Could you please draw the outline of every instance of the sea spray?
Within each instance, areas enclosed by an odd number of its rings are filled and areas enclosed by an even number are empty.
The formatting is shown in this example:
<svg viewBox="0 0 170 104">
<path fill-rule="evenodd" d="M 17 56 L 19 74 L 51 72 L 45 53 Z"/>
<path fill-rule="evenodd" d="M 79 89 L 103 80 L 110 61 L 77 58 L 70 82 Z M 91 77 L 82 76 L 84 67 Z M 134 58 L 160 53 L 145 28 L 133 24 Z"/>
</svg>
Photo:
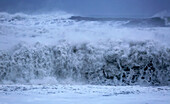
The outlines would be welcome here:
<svg viewBox="0 0 170 104">
<path fill-rule="evenodd" d="M 66 80 L 79 83 L 80 82 L 90 84 L 118 85 L 170 85 L 170 48 L 168 47 L 162 46 L 157 43 L 153 41 L 131 41 L 127 42 L 121 41 L 106 41 L 96 43 L 98 44 L 90 43 L 72 44 L 67 41 L 61 41 L 57 44 L 52 46 L 47 46 L 37 43 L 35 45 L 29 46 L 20 44 L 15 47 L 11 52 L 0 51 L 0 82 L 3 83 L 7 82 L 16 83 L 33 83 L 33 81 L 35 85 L 35 80 L 45 79 L 45 78 L 49 79 L 50 77 L 56 80 L 55 83 L 62 83 Z"/>
</svg>

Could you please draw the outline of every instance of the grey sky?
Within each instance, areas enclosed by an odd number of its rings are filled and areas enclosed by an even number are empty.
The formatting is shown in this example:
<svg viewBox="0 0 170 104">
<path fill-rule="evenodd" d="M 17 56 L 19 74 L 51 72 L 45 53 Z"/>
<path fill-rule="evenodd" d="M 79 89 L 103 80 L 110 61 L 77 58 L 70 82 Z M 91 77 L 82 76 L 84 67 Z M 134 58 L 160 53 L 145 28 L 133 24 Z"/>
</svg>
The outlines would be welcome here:
<svg viewBox="0 0 170 104">
<path fill-rule="evenodd" d="M 36 13 L 39 12 L 46 12 L 59 10 L 77 14 L 81 15 L 90 16 L 100 15 L 109 16 L 120 16 L 118 17 L 124 16 L 122 17 L 129 16 L 127 17 L 132 16 L 130 17 L 137 16 L 151 16 L 158 12 L 163 11 L 165 10 L 170 11 L 170 0 L 0 0 L 0 11 L 11 12 L 13 13 L 18 12 Z"/>
</svg>

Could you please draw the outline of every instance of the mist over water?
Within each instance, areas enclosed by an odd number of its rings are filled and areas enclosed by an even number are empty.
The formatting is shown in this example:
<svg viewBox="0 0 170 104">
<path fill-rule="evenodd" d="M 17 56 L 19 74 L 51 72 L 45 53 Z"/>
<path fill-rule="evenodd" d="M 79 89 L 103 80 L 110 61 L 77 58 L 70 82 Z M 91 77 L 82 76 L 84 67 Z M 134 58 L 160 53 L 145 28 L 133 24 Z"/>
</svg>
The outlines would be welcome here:
<svg viewBox="0 0 170 104">
<path fill-rule="evenodd" d="M 93 0 L 69 0 L 65 1 L 61 0 L 16 0 L 1 0 L 0 3 L 0 12 L 18 13 L 19 12 L 32 14 L 39 13 L 47 13 L 55 11 L 65 11 L 69 13 L 72 13 L 77 14 L 83 16 L 95 16 L 114 17 L 135 17 L 133 18 L 140 17 L 150 17 L 162 11 L 169 11 L 170 9 L 170 5 L 169 7 L 170 1 L 168 0 L 141 0 L 143 1 L 137 0 L 125 0 L 127 1 L 121 0 L 107 0 L 103 1 Z"/>
<path fill-rule="evenodd" d="M 80 102 L 86 104 L 100 103 L 113 104 L 123 103 L 146 104 L 159 104 L 164 103 L 169 104 L 170 99 L 170 0 L 0 0 L 0 104 L 6 104 L 10 103 L 21 104 L 25 103 L 38 104 L 44 104 L 48 103 L 53 104 L 59 103 L 60 104 L 74 104 Z"/>
<path fill-rule="evenodd" d="M 1 0 L 0 3 L 0 84 L 59 84 L 63 83 L 76 84 L 86 84 L 109 85 L 146 85 L 153 86 L 170 85 L 170 4 L 170 0 L 106 0 L 102 1 L 94 0 L 69 0 L 65 1 L 61 0 Z"/>
</svg>

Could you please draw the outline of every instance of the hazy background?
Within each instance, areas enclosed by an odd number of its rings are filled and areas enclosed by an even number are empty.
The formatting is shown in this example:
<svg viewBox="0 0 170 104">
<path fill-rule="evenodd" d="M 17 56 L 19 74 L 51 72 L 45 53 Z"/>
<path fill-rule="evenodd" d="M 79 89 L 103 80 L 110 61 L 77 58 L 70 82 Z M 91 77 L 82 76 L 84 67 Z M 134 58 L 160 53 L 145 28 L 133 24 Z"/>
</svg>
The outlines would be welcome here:
<svg viewBox="0 0 170 104">
<path fill-rule="evenodd" d="M 0 0 L 0 12 L 7 12 L 14 13 L 18 12 L 35 13 L 40 13 L 45 12 L 54 11 L 58 10 L 85 16 L 95 16 L 122 17 L 146 17 L 154 15 L 156 13 L 163 11 L 169 11 L 170 9 L 170 0 Z"/>
</svg>

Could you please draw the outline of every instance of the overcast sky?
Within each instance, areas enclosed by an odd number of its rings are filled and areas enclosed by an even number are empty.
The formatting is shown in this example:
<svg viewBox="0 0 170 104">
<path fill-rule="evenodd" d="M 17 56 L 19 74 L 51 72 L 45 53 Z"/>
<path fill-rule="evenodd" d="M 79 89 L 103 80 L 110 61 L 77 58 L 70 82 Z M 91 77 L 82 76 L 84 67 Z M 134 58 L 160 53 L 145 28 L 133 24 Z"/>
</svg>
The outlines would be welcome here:
<svg viewBox="0 0 170 104">
<path fill-rule="evenodd" d="M 165 11 L 165 10 L 170 11 L 170 0 L 0 0 L 0 11 L 7 12 L 16 13 L 14 12 L 19 12 L 36 13 L 41 12 L 58 11 L 56 10 L 65 11 L 71 13 L 75 13 L 80 15 L 91 16 L 99 15 L 108 16 L 124 16 L 122 17 L 129 16 L 133 17 L 136 16 L 151 16 L 158 12 Z"/>
</svg>

